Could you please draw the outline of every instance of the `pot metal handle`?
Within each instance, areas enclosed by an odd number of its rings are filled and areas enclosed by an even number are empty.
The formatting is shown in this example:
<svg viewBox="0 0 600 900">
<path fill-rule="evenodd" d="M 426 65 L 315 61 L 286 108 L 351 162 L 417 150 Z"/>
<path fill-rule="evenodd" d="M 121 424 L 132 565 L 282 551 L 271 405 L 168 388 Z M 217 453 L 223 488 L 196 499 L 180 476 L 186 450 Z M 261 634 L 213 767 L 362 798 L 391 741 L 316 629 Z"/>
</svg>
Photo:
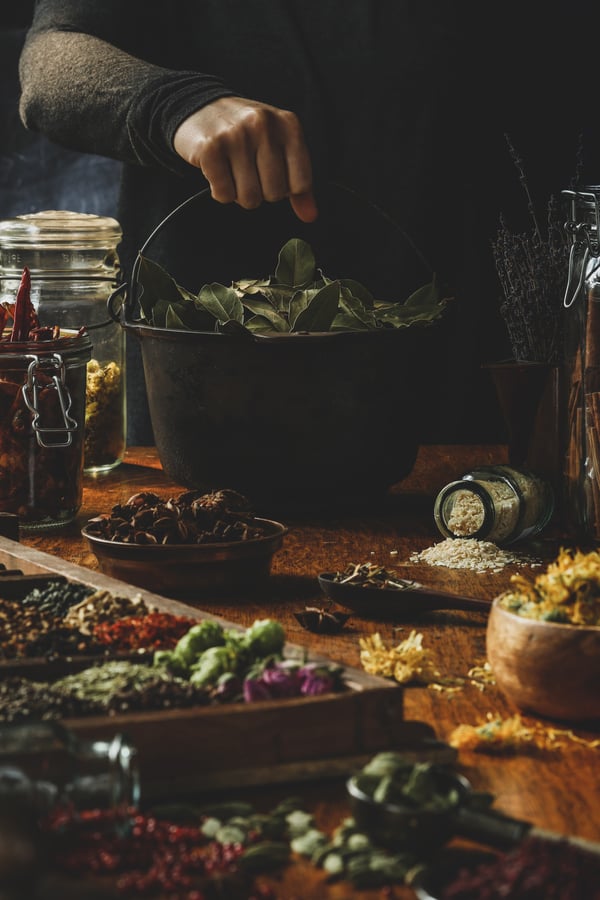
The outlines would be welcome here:
<svg viewBox="0 0 600 900">
<path fill-rule="evenodd" d="M 132 315 L 140 296 L 138 278 L 142 257 L 150 244 L 169 222 L 185 208 L 193 202 L 210 194 L 210 188 L 205 188 L 189 197 L 172 210 L 155 228 L 148 237 L 138 252 L 132 268 L 131 281 L 131 289 L 127 291 L 118 312 L 115 309 L 114 303 L 120 294 L 124 292 L 128 285 L 125 281 L 111 294 L 107 302 L 109 316 L 116 322 L 121 321 L 121 315 L 124 314 L 126 319 Z"/>
<path fill-rule="evenodd" d="M 109 297 L 107 303 L 108 314 L 113 321 L 120 322 L 131 318 L 141 295 L 138 279 L 141 260 L 148 247 L 168 223 L 190 204 L 205 197 L 210 197 L 210 188 L 207 187 L 189 197 L 172 210 L 154 229 L 148 237 L 138 252 L 132 268 L 129 290 L 127 282 L 123 282 Z M 428 270 L 432 271 L 431 264 L 405 231 L 387 212 L 372 201 L 346 185 L 330 180 L 329 185 L 341 191 L 372 210 L 407 242 L 420 261 Z M 115 309 L 115 302 L 123 292 L 126 292 L 119 308 Z"/>
</svg>

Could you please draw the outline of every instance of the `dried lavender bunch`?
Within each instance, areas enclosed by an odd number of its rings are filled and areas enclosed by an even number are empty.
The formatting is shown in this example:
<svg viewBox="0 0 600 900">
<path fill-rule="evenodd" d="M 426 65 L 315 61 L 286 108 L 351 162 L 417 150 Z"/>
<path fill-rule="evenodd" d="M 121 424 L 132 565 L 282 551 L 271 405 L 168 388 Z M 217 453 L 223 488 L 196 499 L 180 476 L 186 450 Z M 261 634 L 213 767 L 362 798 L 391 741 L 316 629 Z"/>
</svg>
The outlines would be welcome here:
<svg viewBox="0 0 600 900">
<path fill-rule="evenodd" d="M 548 201 L 545 228 L 540 226 L 528 185 L 522 161 L 506 136 L 510 152 L 527 198 L 527 207 L 533 226 L 530 232 L 516 233 L 510 230 L 502 215 L 496 238 L 492 243 L 493 255 L 503 294 L 500 311 L 506 325 L 514 359 L 554 364 L 558 363 L 562 342 L 562 302 L 566 280 L 568 257 L 568 244 L 562 225 L 558 204 L 554 196 Z"/>
</svg>

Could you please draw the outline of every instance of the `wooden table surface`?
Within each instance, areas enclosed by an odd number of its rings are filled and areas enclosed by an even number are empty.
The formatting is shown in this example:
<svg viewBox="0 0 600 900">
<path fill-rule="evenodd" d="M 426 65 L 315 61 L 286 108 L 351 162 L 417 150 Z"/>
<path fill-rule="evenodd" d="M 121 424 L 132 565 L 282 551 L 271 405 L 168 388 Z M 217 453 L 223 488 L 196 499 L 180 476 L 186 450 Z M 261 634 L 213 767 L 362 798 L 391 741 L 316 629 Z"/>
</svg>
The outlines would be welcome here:
<svg viewBox="0 0 600 900">
<path fill-rule="evenodd" d="M 290 641 L 307 646 L 342 663 L 360 668 L 359 638 L 378 631 L 386 642 L 397 644 L 414 628 L 423 634 L 423 644 L 433 652 L 442 676 L 465 676 L 473 665 L 485 662 L 486 613 L 430 612 L 402 621 L 367 620 L 354 615 L 341 634 L 333 636 L 314 635 L 302 628 L 293 615 L 307 604 L 322 602 L 316 577 L 320 571 L 338 570 L 349 563 L 374 562 L 389 567 L 402 566 L 402 572 L 424 583 L 489 600 L 508 586 L 514 566 L 494 574 L 410 564 L 410 555 L 442 540 L 433 523 L 433 499 L 440 488 L 475 465 L 507 461 L 504 446 L 423 446 L 412 474 L 393 490 L 381 509 L 337 517 L 334 512 L 284 520 L 290 529 L 281 550 L 274 556 L 271 579 L 260 595 L 223 600 L 205 598 L 198 604 L 209 611 L 245 626 L 262 617 L 279 618 Z M 564 736 L 554 749 L 534 749 L 502 756 L 460 751 L 457 765 L 476 788 L 493 793 L 497 809 L 547 829 L 600 841 L 600 749 L 589 745 L 600 734 L 574 728 L 577 741 Z M 21 535 L 21 543 L 95 570 L 98 562 L 78 532 L 89 517 L 108 511 L 140 489 L 171 497 L 183 489 L 164 476 L 154 448 L 131 448 L 121 466 L 107 476 L 85 478 L 83 504 L 78 520 L 61 531 Z M 424 687 L 408 687 L 405 691 L 405 718 L 430 723 L 440 740 L 447 740 L 457 724 L 481 724 L 489 713 L 508 716 L 517 712 L 493 684 L 482 690 L 468 682 L 458 693 L 444 693 Z M 315 813 L 320 826 L 331 831 L 349 812 L 341 782 L 332 782 L 254 789 L 248 794 L 265 808 L 290 793 L 300 794 Z M 277 890 L 281 900 L 315 900 L 323 898 L 380 897 L 381 892 L 354 892 L 347 884 L 325 885 L 323 873 L 300 864 L 287 870 Z M 546 561 L 553 558 L 559 546 L 551 533 L 531 549 Z M 391 895 L 398 898 L 414 897 L 409 887 L 397 887 Z M 562 723 L 543 722 L 544 726 L 565 729 Z M 526 725 L 543 721 L 525 716 Z"/>
</svg>

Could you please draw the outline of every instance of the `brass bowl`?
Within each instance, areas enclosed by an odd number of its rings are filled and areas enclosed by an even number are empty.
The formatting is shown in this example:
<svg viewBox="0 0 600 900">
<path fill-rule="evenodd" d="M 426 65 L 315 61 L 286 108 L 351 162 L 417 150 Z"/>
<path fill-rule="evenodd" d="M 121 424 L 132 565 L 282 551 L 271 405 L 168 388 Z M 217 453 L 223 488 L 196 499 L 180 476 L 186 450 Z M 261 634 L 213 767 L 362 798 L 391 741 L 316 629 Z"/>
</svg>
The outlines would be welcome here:
<svg viewBox="0 0 600 900">
<path fill-rule="evenodd" d="M 257 538 L 224 543 L 150 545 L 119 542 L 96 536 L 85 527 L 81 531 L 97 558 L 101 571 L 112 577 L 171 598 L 204 601 L 212 595 L 243 595 L 261 585 L 269 575 L 273 555 L 281 547 L 288 530 L 286 526 L 273 520 L 256 518 L 255 522 L 264 529 L 265 534 Z"/>
<path fill-rule="evenodd" d="M 559 720 L 575 722 L 600 719 L 600 627 L 564 624 L 527 618 L 504 609 L 497 598 L 493 602 L 488 620 L 486 637 L 487 657 L 499 688 L 520 710 Z"/>
</svg>

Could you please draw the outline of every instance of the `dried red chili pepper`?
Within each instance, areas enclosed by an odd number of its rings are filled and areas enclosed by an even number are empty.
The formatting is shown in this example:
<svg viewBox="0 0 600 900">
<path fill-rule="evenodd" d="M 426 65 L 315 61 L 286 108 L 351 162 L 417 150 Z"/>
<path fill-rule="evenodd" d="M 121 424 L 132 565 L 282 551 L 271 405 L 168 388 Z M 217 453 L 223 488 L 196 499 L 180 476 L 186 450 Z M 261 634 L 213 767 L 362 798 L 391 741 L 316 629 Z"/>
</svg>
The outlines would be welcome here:
<svg viewBox="0 0 600 900">
<path fill-rule="evenodd" d="M 188 617 L 156 612 L 141 616 L 129 616 L 110 622 L 101 622 L 96 624 L 93 629 L 93 636 L 95 640 L 116 650 L 159 649 L 173 649 L 178 641 L 193 625 L 197 624 L 195 620 Z"/>
<path fill-rule="evenodd" d="M 31 280 L 29 268 L 25 267 L 23 271 L 20 284 L 18 290 L 13 313 L 13 326 L 11 334 L 9 338 L 9 342 L 20 342 L 28 340 L 30 330 L 39 327 L 39 320 L 31 302 Z"/>
<path fill-rule="evenodd" d="M 53 326 L 48 325 L 31 328 L 27 339 L 34 342 L 41 342 L 45 341 L 58 340 L 60 336 L 60 328 L 57 324 Z"/>
<path fill-rule="evenodd" d="M 548 840 L 537 838 L 529 838 L 510 851 L 499 855 L 495 861 L 482 863 L 472 870 L 465 867 L 458 872 L 452 882 L 446 885 L 441 894 L 442 900 L 477 900 L 484 897 L 488 900 L 499 900 L 509 897 L 513 900 L 580 900 L 598 900 L 600 896 L 600 862 L 597 856 L 563 840 Z"/>
<path fill-rule="evenodd" d="M 240 863 L 244 856 L 260 838 L 258 834 L 245 845 L 241 843 L 224 843 L 206 838 L 199 826 L 188 826 L 132 811 L 129 830 L 111 833 L 110 826 L 115 817 L 113 811 L 101 811 L 86 820 L 86 813 L 77 817 L 65 810 L 53 816 L 45 824 L 45 829 L 56 836 L 53 868 L 63 872 L 82 875 L 115 876 L 117 893 L 128 897 L 167 894 L 183 900 L 204 900 L 209 896 L 229 896 L 228 887 L 232 888 L 233 896 L 248 896 L 273 900 L 274 894 L 252 886 L 253 876 L 240 871 Z"/>
</svg>

